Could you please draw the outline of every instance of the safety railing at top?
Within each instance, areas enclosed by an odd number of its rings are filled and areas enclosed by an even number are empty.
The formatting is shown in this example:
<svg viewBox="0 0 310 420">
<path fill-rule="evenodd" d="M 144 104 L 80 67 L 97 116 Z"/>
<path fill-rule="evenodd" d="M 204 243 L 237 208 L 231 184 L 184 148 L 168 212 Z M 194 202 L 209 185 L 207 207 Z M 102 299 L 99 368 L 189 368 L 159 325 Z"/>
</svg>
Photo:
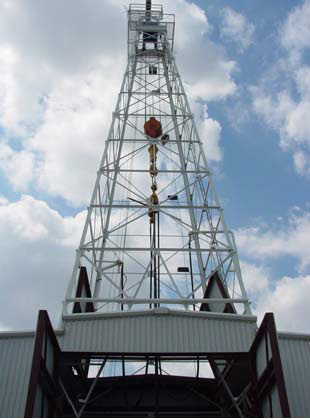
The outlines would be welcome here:
<svg viewBox="0 0 310 420">
<path fill-rule="evenodd" d="M 169 43 L 171 49 L 173 49 L 175 25 L 175 15 L 171 14 L 164 14 L 162 5 L 156 4 L 152 4 L 151 10 L 147 11 L 144 4 L 130 4 L 128 12 L 128 57 L 130 58 L 134 56 L 136 52 L 136 48 L 139 36 L 143 31 L 144 27 L 151 25 L 153 30 L 155 30 L 155 26 L 158 25 L 159 32 L 165 31 L 166 39 Z"/>
<path fill-rule="evenodd" d="M 133 3 L 129 5 L 129 13 L 132 12 L 140 12 L 145 14 L 147 13 L 145 4 L 143 4 Z M 152 4 L 151 9 L 150 11 L 152 15 L 157 16 L 161 19 L 163 18 L 163 6 L 158 4 Z"/>
</svg>

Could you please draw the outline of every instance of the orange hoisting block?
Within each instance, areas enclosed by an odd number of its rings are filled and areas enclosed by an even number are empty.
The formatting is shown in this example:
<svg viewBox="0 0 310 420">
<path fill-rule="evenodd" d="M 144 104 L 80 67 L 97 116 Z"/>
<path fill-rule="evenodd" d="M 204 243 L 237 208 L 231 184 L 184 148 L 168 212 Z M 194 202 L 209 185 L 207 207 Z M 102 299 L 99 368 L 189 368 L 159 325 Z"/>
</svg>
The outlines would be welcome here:
<svg viewBox="0 0 310 420">
<path fill-rule="evenodd" d="M 152 138 L 156 138 L 162 135 L 162 126 L 160 122 L 154 117 L 151 117 L 144 125 L 144 131 L 146 135 Z"/>
</svg>

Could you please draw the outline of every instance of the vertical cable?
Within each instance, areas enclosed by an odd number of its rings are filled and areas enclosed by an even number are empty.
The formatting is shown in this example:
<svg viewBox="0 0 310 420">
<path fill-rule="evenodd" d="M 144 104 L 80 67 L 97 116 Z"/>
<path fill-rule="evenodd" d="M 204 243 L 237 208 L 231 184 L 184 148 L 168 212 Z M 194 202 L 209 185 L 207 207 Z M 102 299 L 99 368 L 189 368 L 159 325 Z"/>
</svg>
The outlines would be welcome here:
<svg viewBox="0 0 310 420">
<path fill-rule="evenodd" d="M 153 255 L 154 263 L 154 278 L 153 282 L 154 288 L 154 297 L 156 300 L 157 296 L 157 260 L 156 253 L 155 251 Z M 153 228 L 153 246 L 156 251 L 156 212 L 155 214 Z M 157 307 L 157 305 L 155 302 L 154 307 Z"/>
<path fill-rule="evenodd" d="M 152 225 L 150 222 L 150 243 L 151 253 L 151 257 L 150 262 L 151 260 L 150 267 L 150 299 L 152 299 L 152 286 L 153 268 L 153 259 L 152 242 Z M 152 304 L 150 302 L 149 306 L 151 310 L 152 307 Z"/>
<path fill-rule="evenodd" d="M 189 243 L 189 253 L 190 271 L 191 282 L 192 294 L 192 298 L 195 299 L 194 286 L 193 271 L 192 260 L 191 243 L 191 238 L 190 236 Z M 196 310 L 195 305 L 193 302 L 193 308 L 194 312 Z"/>
<path fill-rule="evenodd" d="M 157 294 L 157 295 L 160 300 L 160 257 L 158 253 L 157 255 L 157 281 L 158 279 Z M 158 210 L 157 219 L 158 223 L 157 234 L 157 247 L 159 253 L 160 245 L 160 223 L 159 225 L 160 217 L 160 213 Z M 157 305 L 160 306 L 160 304 Z"/>
<path fill-rule="evenodd" d="M 121 293 L 122 291 L 121 295 L 121 299 L 125 298 L 124 297 L 123 293 L 124 291 L 124 262 L 122 262 L 121 265 Z M 121 311 L 123 311 L 123 308 L 124 306 L 122 302 L 121 307 Z"/>
</svg>

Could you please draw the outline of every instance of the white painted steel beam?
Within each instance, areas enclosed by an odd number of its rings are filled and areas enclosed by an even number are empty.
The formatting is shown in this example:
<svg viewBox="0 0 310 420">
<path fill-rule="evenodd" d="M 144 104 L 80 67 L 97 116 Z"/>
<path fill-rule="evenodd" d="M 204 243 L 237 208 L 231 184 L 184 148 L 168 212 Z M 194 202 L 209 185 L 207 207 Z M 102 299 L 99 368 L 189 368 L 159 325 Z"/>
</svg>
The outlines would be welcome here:
<svg viewBox="0 0 310 420">
<path fill-rule="evenodd" d="M 84 303 L 91 302 L 95 302 L 116 303 L 128 305 L 137 304 L 147 304 L 151 303 L 181 305 L 186 305 L 206 303 L 208 304 L 215 303 L 221 303 L 225 304 L 230 303 L 245 303 L 249 301 L 242 299 L 225 299 L 221 298 L 215 299 L 195 299 L 191 298 L 183 299 L 185 298 L 173 299 L 166 298 L 156 299 L 127 298 L 123 299 L 95 298 L 72 298 L 66 300 L 69 302 L 80 302 Z"/>
</svg>

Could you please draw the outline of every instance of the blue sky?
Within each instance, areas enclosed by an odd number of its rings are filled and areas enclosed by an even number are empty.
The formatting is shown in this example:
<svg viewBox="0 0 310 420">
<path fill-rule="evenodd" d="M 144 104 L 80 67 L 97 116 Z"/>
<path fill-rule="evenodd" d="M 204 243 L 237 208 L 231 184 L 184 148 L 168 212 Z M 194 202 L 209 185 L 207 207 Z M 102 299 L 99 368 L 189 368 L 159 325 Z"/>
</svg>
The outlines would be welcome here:
<svg viewBox="0 0 310 420">
<path fill-rule="evenodd" d="M 252 112 L 251 107 L 252 100 L 249 88 L 260 83 L 260 80 L 270 73 L 270 69 L 287 55 L 280 43 L 280 34 L 290 13 L 301 9 L 304 3 L 299 1 L 252 2 L 237 1 L 233 4 L 234 10 L 247 16 L 248 21 L 255 25 L 252 42 L 247 51 L 242 54 L 238 53 L 238 45 L 227 42 L 227 54 L 238 62 L 239 72 L 234 76 L 241 93 L 240 98 L 231 95 L 224 103 L 213 103 L 209 105 L 210 115 L 222 123 L 222 147 L 224 151 L 224 164 L 218 180 L 218 189 L 221 197 L 227 198 L 226 217 L 229 224 L 233 229 L 258 222 L 277 227 L 280 218 L 288 219 L 292 208 L 297 206 L 307 211 L 309 207 L 309 176 L 302 176 L 297 173 L 291 154 L 279 147 L 279 132 L 273 129 L 258 115 Z M 271 266 L 275 279 L 285 275 L 294 276 L 296 272 L 296 260 L 287 256 L 276 260 Z M 227 2 L 208 2 L 207 12 L 216 26 L 214 32 L 214 42 L 221 42 L 220 29 L 222 20 L 218 18 L 219 7 L 227 7 Z M 240 113 L 247 112 L 245 119 L 233 127 L 231 123 L 230 108 L 235 109 L 237 101 L 241 107 Z M 283 88 L 291 90 L 293 98 L 298 101 L 299 97 L 290 81 L 285 79 Z M 278 81 L 270 86 L 276 94 Z M 305 61 L 305 65 L 309 65 L 309 56 Z"/>
<path fill-rule="evenodd" d="M 219 15 L 222 7 L 231 6 L 229 2 L 221 1 L 196 2 L 202 7 L 207 3 L 206 12 L 214 28 L 211 37 L 216 43 L 225 43 L 227 54 L 230 58 L 237 61 L 239 69 L 234 78 L 241 92 L 239 98 L 234 95 L 227 98 L 224 103 L 220 101 L 209 103 L 209 115 L 221 122 L 222 130 L 221 138 L 224 155 L 224 164 L 221 168 L 221 175 L 217 181 L 221 197 L 227 197 L 230 205 L 226 212 L 231 225 L 235 227 L 250 223 L 254 218 L 263 217 L 266 222 L 271 221 L 277 217 L 283 217 L 292 206 L 306 206 L 308 199 L 308 177 L 302 177 L 296 172 L 291 155 L 279 147 L 279 133 L 273 130 L 257 115 L 251 109 L 251 96 L 248 90 L 251 86 L 257 85 L 262 77 L 269 72 L 271 67 L 284 55 L 280 47 L 278 34 L 289 13 L 303 3 L 299 1 L 249 2 L 245 1 L 233 1 L 233 7 L 235 11 L 246 15 L 247 19 L 255 25 L 255 31 L 252 38 L 252 43 L 243 54 L 238 53 L 238 44 L 223 40 L 220 36 L 221 19 Z M 237 122 L 235 128 L 231 123 L 231 110 L 238 112 L 240 106 L 239 113 L 248 112 L 243 121 Z"/>
<path fill-rule="evenodd" d="M 306 297 L 310 289 L 309 257 L 310 233 L 309 185 L 310 181 L 310 28 L 310 0 L 237 1 L 214 0 L 189 2 L 185 0 L 164 0 L 164 7 L 169 12 L 176 13 L 176 56 L 188 93 L 191 98 L 208 159 L 214 172 L 216 185 L 229 227 L 235 231 L 245 282 L 258 316 L 267 311 L 275 311 L 280 329 L 310 331 L 306 320 L 310 314 Z M 0 303 L 0 327 L 5 328 L 33 328 L 38 308 L 45 306 L 57 321 L 66 284 L 69 278 L 85 215 L 84 211 L 88 203 L 126 61 L 126 16 L 122 1 L 108 0 L 68 0 L 65 5 L 59 0 L 47 3 L 36 0 L 1 0 L 0 7 L 0 214 L 2 288 Z"/>
</svg>

